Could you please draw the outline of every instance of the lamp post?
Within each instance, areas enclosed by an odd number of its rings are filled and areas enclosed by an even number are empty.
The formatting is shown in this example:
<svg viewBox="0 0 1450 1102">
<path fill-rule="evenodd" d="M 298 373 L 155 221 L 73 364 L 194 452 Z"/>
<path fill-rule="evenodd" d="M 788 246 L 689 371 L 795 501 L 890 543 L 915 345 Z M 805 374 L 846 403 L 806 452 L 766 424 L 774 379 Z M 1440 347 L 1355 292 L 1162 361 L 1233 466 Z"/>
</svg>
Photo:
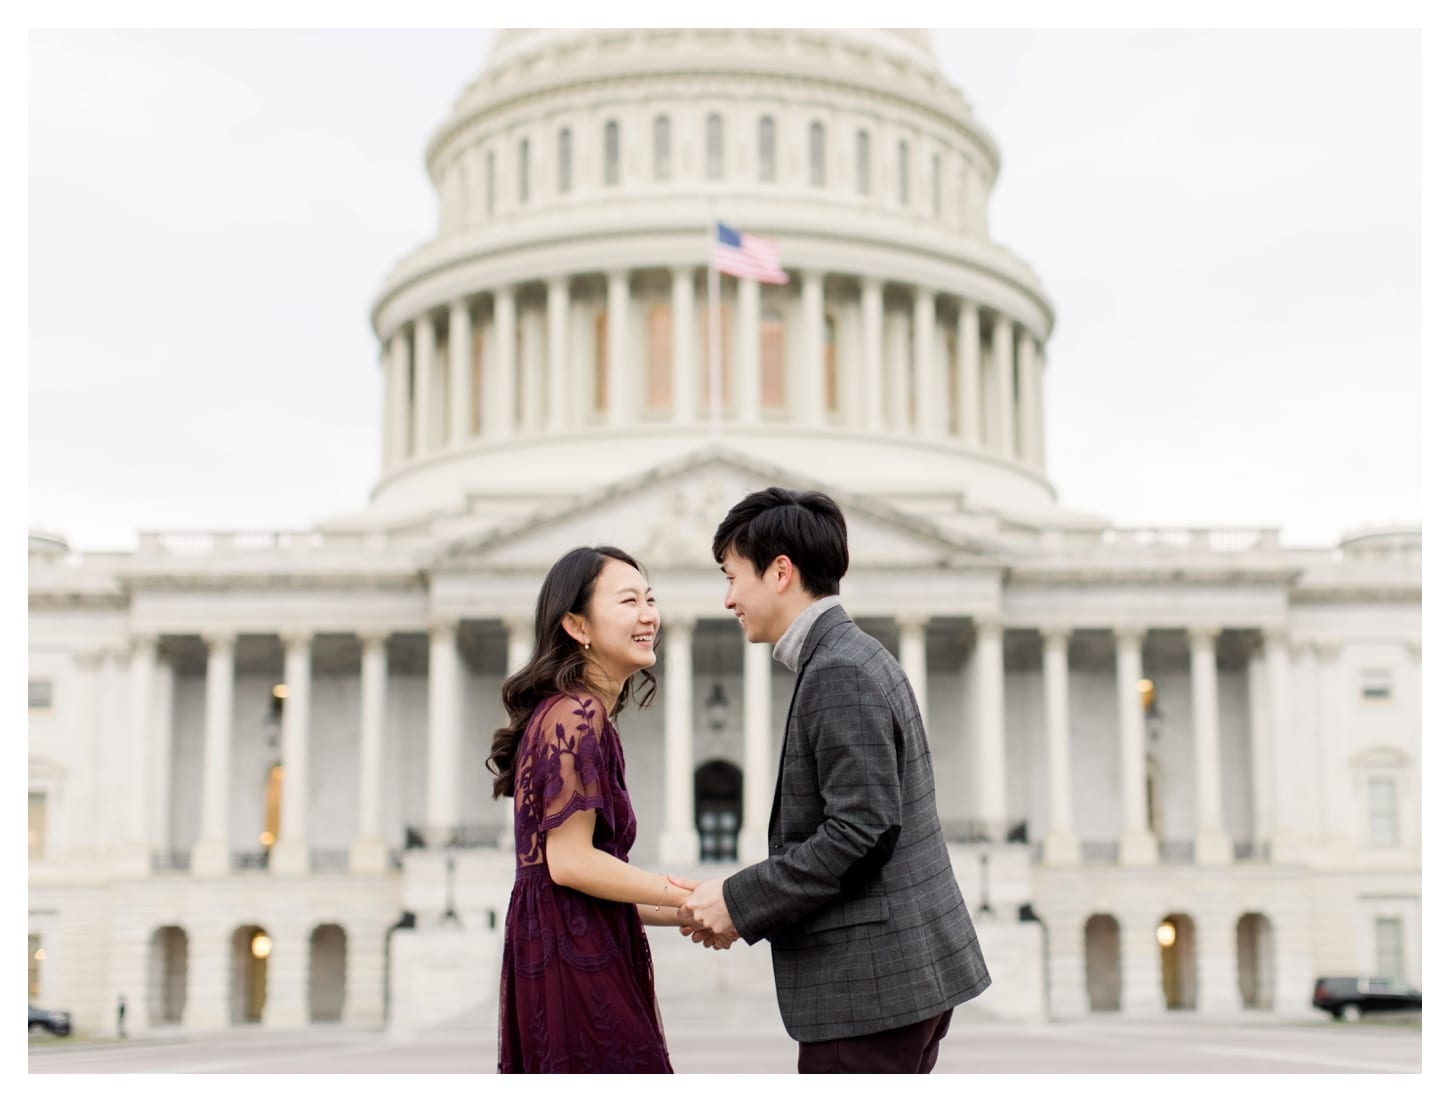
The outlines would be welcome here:
<svg viewBox="0 0 1450 1102">
<path fill-rule="evenodd" d="M 989 854 L 983 851 L 979 858 L 980 867 L 981 901 L 979 908 L 980 913 L 987 914 L 993 913 L 988 898 Z"/>
</svg>

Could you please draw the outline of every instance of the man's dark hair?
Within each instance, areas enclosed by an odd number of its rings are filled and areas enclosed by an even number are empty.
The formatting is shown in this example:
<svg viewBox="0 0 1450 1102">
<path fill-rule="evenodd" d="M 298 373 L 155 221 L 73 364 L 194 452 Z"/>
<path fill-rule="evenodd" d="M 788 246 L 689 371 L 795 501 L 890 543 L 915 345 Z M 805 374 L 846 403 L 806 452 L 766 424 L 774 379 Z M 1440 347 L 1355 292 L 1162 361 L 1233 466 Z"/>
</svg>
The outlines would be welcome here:
<svg viewBox="0 0 1450 1102">
<path fill-rule="evenodd" d="M 772 487 L 749 494 L 730 510 L 715 532 L 712 549 L 716 563 L 723 563 L 726 553 L 732 552 L 752 563 L 759 577 L 776 557 L 785 554 L 799 571 L 804 590 L 815 598 L 839 594 L 839 583 L 848 566 L 846 521 L 838 505 L 825 493 Z"/>
</svg>

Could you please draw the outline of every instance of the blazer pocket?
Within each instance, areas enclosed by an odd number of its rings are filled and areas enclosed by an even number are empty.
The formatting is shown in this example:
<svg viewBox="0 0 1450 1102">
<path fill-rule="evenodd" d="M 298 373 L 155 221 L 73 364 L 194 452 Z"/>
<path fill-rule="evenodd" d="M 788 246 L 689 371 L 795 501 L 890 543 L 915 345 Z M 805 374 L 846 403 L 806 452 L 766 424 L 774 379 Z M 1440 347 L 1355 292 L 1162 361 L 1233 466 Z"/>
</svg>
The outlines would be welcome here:
<svg viewBox="0 0 1450 1102">
<path fill-rule="evenodd" d="M 848 899 L 833 901 L 804 919 L 796 928 L 796 935 L 808 935 L 823 931 L 862 924 L 886 922 L 890 917 L 889 900 L 883 895 L 872 895 Z"/>
</svg>

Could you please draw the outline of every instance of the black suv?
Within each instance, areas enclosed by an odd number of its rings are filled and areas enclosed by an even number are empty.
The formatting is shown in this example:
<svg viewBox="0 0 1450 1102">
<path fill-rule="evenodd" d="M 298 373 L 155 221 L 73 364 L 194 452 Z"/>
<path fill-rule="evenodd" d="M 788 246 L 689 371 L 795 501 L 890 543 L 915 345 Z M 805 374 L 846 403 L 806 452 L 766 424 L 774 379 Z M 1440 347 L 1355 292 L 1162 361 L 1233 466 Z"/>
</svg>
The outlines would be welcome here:
<svg viewBox="0 0 1450 1102">
<path fill-rule="evenodd" d="M 59 1037 L 68 1036 L 71 1032 L 71 1019 L 69 1014 L 63 1011 L 53 1011 L 42 1009 L 30 1003 L 28 1031 L 33 1032 L 38 1029 L 52 1034 Z"/>
<path fill-rule="evenodd" d="M 1420 1011 L 1422 1007 L 1422 993 L 1402 982 L 1384 978 L 1348 977 L 1321 977 L 1316 980 L 1312 1002 L 1314 1007 L 1327 1011 L 1337 1020 L 1356 1021 L 1365 1013 L 1393 1011 Z"/>
</svg>

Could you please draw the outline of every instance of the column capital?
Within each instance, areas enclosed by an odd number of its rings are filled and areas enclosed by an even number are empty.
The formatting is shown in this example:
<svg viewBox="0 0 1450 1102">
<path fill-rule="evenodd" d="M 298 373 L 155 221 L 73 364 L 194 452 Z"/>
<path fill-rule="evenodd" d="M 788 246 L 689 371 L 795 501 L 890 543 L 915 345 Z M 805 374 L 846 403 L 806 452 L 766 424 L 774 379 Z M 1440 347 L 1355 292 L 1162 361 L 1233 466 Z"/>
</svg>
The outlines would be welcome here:
<svg viewBox="0 0 1450 1102">
<path fill-rule="evenodd" d="M 451 641 L 456 641 L 461 622 L 455 618 L 435 618 L 429 620 L 428 629 L 428 634 L 432 642 Z"/>
<path fill-rule="evenodd" d="M 913 299 L 919 305 L 926 301 L 930 301 L 934 306 L 936 295 L 935 289 L 925 284 L 915 284 L 913 287 Z"/>
<path fill-rule="evenodd" d="M 235 649 L 237 641 L 237 635 L 233 632 L 204 632 L 201 637 L 209 652 L 229 652 Z"/>
<path fill-rule="evenodd" d="M 468 313 L 470 305 L 470 295 L 465 294 L 452 299 L 449 304 L 450 322 L 453 316 Z"/>
<path fill-rule="evenodd" d="M 560 294 L 567 293 L 569 287 L 570 279 L 569 275 L 565 274 L 553 276 L 547 279 L 546 286 L 550 293 Z"/>
<path fill-rule="evenodd" d="M 364 627 L 356 630 L 355 634 L 364 647 L 386 645 L 393 633 L 391 629 L 378 627 Z"/>
<path fill-rule="evenodd" d="M 674 265 L 669 268 L 673 279 L 690 279 L 692 280 L 697 267 L 696 265 Z"/>
<path fill-rule="evenodd" d="M 1199 645 L 1214 644 L 1222 632 L 1222 627 L 1215 625 L 1191 625 L 1185 629 L 1190 642 Z"/>
<path fill-rule="evenodd" d="M 291 651 L 301 649 L 309 649 L 314 639 L 314 631 L 309 628 L 288 627 L 284 629 L 279 629 L 277 635 L 285 650 Z"/>
<path fill-rule="evenodd" d="M 1420 662 L 1422 658 L 1422 640 L 1420 636 L 1414 636 L 1405 640 L 1405 646 L 1412 660 L 1416 662 Z"/>
<path fill-rule="evenodd" d="M 970 617 L 977 636 L 988 634 L 1003 635 L 1005 628 L 1005 623 L 1002 615 L 995 613 L 981 614 Z"/>
<path fill-rule="evenodd" d="M 534 621 L 532 616 L 506 616 L 501 619 L 505 629 L 510 635 L 523 634 L 532 635 L 534 628 Z"/>
<path fill-rule="evenodd" d="M 1144 625 L 1115 625 L 1112 630 L 1116 643 L 1120 646 L 1141 646 L 1148 630 Z"/>
<path fill-rule="evenodd" d="M 662 623 L 662 627 L 667 640 L 670 633 L 677 630 L 683 635 L 688 635 L 692 634 L 698 622 L 696 617 L 685 615 L 675 615 Z"/>
<path fill-rule="evenodd" d="M 1331 662 L 1338 658 L 1343 646 L 1343 639 L 1330 637 L 1321 637 L 1309 641 L 1316 658 L 1321 662 Z"/>
<path fill-rule="evenodd" d="M 515 284 L 506 282 L 504 283 L 496 284 L 489 288 L 488 291 L 496 304 L 500 299 L 506 299 L 511 303 L 515 296 Z"/>
<path fill-rule="evenodd" d="M 1270 647 L 1281 648 L 1288 648 L 1290 637 L 1287 627 L 1279 626 L 1265 626 L 1260 629 L 1260 639 L 1266 649 Z"/>
<path fill-rule="evenodd" d="M 881 294 L 885 282 L 879 276 L 865 275 L 858 277 L 863 292 L 869 292 L 873 294 Z"/>
<path fill-rule="evenodd" d="M 129 645 L 129 650 L 133 655 L 149 649 L 154 659 L 159 647 L 160 639 L 158 633 L 140 632 L 131 634 Z"/>
<path fill-rule="evenodd" d="M 1075 630 L 1072 625 L 1056 623 L 1058 624 L 1039 624 L 1036 629 L 1044 644 L 1051 643 L 1070 643 Z"/>
<path fill-rule="evenodd" d="M 93 671 L 100 666 L 104 653 L 103 649 L 96 647 L 88 647 L 71 651 L 72 662 L 78 667 Z"/>
<path fill-rule="evenodd" d="M 925 613 L 910 613 L 897 615 L 894 620 L 898 630 L 925 630 L 932 617 Z"/>
</svg>

